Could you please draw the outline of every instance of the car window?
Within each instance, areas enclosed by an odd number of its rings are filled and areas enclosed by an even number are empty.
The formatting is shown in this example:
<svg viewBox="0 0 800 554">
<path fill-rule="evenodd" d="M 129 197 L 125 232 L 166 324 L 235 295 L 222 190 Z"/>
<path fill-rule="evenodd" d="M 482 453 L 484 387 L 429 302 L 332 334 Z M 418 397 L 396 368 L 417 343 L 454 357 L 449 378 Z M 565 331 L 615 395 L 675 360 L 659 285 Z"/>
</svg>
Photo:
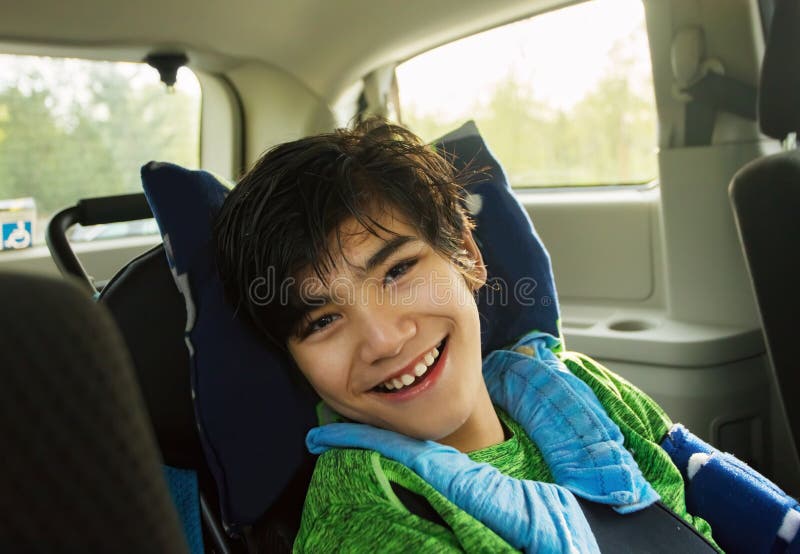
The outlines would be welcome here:
<svg viewBox="0 0 800 554">
<path fill-rule="evenodd" d="M 166 160 L 196 168 L 199 162 L 200 89 L 196 77 L 187 68 L 180 68 L 175 89 L 169 90 L 160 81 L 157 71 L 145 64 L 104 62 L 31 56 L 0 55 L 0 219 L 3 231 L 2 249 L 14 249 L 40 243 L 47 221 L 54 212 L 83 198 L 141 191 L 139 168 L 150 160 Z M 72 240 L 91 240 L 157 232 L 155 224 L 150 220 L 82 229 L 78 226 L 72 230 Z"/>
<path fill-rule="evenodd" d="M 507 172 L 514 187 L 647 183 L 657 177 L 656 142 L 656 115 L 651 66 L 642 0 L 594 0 L 543 14 L 474 35 L 421 54 L 399 65 L 396 70 L 401 121 L 427 140 L 435 139 L 468 119 L 474 119 Z"/>
</svg>

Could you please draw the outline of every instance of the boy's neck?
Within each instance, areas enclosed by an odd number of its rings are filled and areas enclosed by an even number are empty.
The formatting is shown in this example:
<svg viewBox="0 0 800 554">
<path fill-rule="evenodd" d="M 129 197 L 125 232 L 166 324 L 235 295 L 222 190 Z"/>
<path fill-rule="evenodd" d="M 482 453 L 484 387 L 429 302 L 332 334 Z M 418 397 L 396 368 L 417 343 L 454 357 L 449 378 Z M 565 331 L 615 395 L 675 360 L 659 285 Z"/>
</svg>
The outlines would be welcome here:
<svg viewBox="0 0 800 554">
<path fill-rule="evenodd" d="M 505 440 L 505 436 L 501 422 L 492 403 L 487 390 L 483 387 L 476 404 L 475 409 L 462 426 L 453 433 L 439 440 L 441 444 L 451 446 L 463 452 L 470 452 L 498 444 Z"/>
</svg>

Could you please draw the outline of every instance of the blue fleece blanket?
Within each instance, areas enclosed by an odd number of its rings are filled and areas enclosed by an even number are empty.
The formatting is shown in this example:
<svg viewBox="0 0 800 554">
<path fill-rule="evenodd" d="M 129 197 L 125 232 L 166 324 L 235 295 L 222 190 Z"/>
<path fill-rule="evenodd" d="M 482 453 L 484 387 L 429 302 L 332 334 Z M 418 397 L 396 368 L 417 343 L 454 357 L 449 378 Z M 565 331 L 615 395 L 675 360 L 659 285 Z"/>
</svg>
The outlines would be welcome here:
<svg viewBox="0 0 800 554">
<path fill-rule="evenodd" d="M 683 475 L 685 484 L 687 508 L 690 513 L 701 517 L 711 524 L 715 540 L 728 554 L 783 553 L 800 553 L 800 539 L 797 534 L 800 527 L 800 513 L 798 503 L 774 484 L 743 462 L 728 454 L 719 451 L 703 441 L 678 424 L 672 428 L 661 444 Z"/>
</svg>

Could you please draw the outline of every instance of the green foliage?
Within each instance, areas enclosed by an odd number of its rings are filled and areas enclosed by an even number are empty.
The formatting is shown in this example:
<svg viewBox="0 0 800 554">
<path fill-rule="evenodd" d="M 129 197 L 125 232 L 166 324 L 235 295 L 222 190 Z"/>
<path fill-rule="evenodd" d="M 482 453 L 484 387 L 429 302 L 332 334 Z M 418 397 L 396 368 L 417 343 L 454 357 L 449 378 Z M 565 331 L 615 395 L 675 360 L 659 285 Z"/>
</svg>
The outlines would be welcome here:
<svg viewBox="0 0 800 554">
<path fill-rule="evenodd" d="M 11 81 L 0 82 L 0 198 L 34 196 L 40 216 L 45 216 L 81 198 L 140 191 L 139 167 L 152 159 L 165 160 L 196 167 L 199 156 L 199 99 L 178 91 L 169 94 L 160 83 L 143 84 L 141 75 L 112 64 L 53 60 L 48 62 L 46 73 L 21 63 L 15 65 Z M 76 66 L 80 69 L 87 85 L 73 90 L 64 89 L 75 81 Z"/>
<path fill-rule="evenodd" d="M 475 119 L 482 133 L 493 152 L 503 164 L 513 186 L 548 186 L 640 183 L 657 178 L 656 139 L 656 111 L 651 83 L 637 82 L 634 59 L 626 52 L 627 39 L 611 49 L 606 71 L 595 87 L 568 109 L 558 109 L 538 99 L 528 84 L 520 82 L 512 74 L 496 86 L 489 100 L 483 103 L 476 101 L 465 115 L 464 119 Z M 432 140 L 463 123 L 463 119 L 447 120 L 435 114 L 413 112 L 413 107 L 403 105 L 402 122 L 426 140 Z"/>
</svg>

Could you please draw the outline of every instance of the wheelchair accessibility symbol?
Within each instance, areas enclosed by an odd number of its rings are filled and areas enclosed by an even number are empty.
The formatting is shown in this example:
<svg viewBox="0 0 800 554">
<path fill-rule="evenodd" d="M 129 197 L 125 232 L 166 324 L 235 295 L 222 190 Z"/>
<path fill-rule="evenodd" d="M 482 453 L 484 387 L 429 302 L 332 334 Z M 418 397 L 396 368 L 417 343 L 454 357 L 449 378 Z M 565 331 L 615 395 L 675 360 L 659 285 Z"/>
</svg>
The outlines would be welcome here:
<svg viewBox="0 0 800 554">
<path fill-rule="evenodd" d="M 2 223 L 2 244 L 0 249 L 5 250 L 13 250 L 24 249 L 30 247 L 32 243 L 32 225 L 31 221 L 16 221 L 18 222 Z"/>
</svg>

